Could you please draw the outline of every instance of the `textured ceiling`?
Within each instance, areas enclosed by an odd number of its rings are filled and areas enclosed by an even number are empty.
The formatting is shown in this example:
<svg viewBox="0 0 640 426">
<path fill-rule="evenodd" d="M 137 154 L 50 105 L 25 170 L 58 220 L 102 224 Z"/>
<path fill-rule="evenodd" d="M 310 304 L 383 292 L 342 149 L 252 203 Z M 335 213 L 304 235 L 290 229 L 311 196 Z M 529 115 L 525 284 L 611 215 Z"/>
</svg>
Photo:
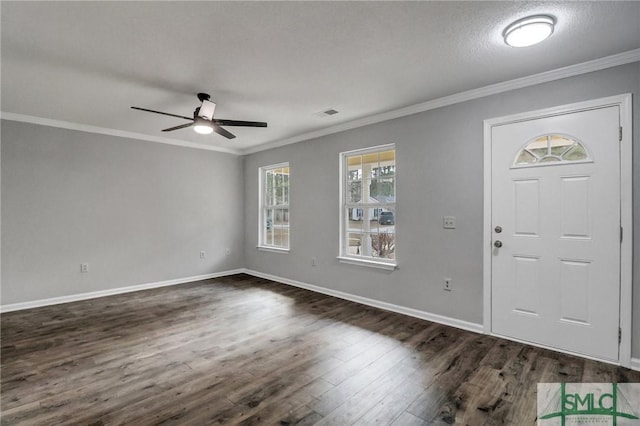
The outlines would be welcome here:
<svg viewBox="0 0 640 426">
<path fill-rule="evenodd" d="M 201 2 L 2 2 L 1 111 L 191 142 L 243 151 L 266 143 L 294 138 L 320 129 L 480 87 L 640 48 L 640 2 Z M 227 128 L 239 136 L 231 142 L 215 134 L 206 136 L 195 134 L 190 128 L 163 134 L 160 129 L 184 123 L 179 119 L 130 110 L 133 105 L 189 116 L 198 103 L 194 93 L 208 91 L 217 105 L 216 118 L 268 121 L 269 128 Z M 504 45 L 500 34 L 512 20 L 539 13 L 553 14 L 558 20 L 555 35 L 539 45 L 520 50 Z M 316 113 L 334 107 L 340 114 L 321 118 Z"/>
</svg>

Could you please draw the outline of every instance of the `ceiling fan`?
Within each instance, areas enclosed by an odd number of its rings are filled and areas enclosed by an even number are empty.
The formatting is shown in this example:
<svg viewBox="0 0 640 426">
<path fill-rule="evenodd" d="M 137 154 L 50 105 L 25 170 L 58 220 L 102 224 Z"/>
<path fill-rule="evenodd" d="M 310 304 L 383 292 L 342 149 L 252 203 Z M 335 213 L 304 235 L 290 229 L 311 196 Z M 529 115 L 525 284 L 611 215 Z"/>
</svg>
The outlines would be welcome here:
<svg viewBox="0 0 640 426">
<path fill-rule="evenodd" d="M 215 132 L 229 139 L 237 137 L 220 126 L 268 127 L 266 122 L 243 121 L 222 119 L 213 118 L 216 105 L 213 101 L 211 103 L 209 94 L 203 93 L 198 93 L 197 97 L 202 102 L 200 106 L 195 109 L 192 117 L 183 116 L 134 106 L 130 107 L 133 109 L 144 111 L 185 119 L 192 122 L 189 123 L 161 130 L 167 132 L 189 127 L 194 126 L 194 130 L 198 133 L 203 134 L 208 134 Z"/>
</svg>

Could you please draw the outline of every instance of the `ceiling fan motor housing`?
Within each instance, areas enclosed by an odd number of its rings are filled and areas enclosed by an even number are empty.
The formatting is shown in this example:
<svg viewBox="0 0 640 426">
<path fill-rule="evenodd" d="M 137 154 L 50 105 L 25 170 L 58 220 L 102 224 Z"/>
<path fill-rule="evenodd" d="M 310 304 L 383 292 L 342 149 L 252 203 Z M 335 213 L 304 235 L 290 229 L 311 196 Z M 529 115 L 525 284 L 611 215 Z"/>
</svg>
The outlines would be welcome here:
<svg viewBox="0 0 640 426">
<path fill-rule="evenodd" d="M 216 104 L 207 100 L 202 100 L 202 104 L 197 113 L 198 117 L 200 117 L 210 121 L 213 119 L 215 110 Z"/>
</svg>

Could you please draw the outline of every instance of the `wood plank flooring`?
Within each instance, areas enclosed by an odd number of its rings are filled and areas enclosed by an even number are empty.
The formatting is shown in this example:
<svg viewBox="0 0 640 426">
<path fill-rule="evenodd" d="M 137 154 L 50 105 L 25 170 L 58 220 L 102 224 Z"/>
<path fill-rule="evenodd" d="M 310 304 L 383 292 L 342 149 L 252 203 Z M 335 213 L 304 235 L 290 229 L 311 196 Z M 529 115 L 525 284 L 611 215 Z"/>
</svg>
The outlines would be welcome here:
<svg viewBox="0 0 640 426">
<path fill-rule="evenodd" d="M 246 275 L 235 276 L 66 304 L 1 314 L 1 425 L 203 425 L 214 424 L 271 425 L 419 425 L 423 424 L 506 425 L 535 424 L 537 382 L 640 382 L 640 373 L 400 315 Z"/>
</svg>

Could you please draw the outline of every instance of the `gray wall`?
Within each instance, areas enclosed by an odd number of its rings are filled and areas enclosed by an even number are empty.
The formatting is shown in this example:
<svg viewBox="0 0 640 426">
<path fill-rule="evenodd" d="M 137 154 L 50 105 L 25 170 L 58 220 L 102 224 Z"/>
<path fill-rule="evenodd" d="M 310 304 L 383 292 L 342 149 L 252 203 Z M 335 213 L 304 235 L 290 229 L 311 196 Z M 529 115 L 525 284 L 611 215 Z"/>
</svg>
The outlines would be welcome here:
<svg viewBox="0 0 640 426">
<path fill-rule="evenodd" d="M 248 155 L 245 160 L 245 265 L 250 269 L 331 289 L 476 323 L 482 323 L 483 153 L 483 119 L 625 93 L 634 93 L 635 141 L 640 127 L 640 62 L 627 65 L 487 97 L 270 150 Z M 339 152 L 396 142 L 398 171 L 397 196 L 397 244 L 398 271 L 390 272 L 339 263 L 336 259 L 339 243 L 338 216 Z M 291 162 L 291 252 L 286 254 L 257 251 L 258 167 L 284 161 Z M 635 168 L 634 242 L 640 241 L 640 170 Z M 633 355 L 640 358 L 640 313 L 634 316 Z M 640 312 L 640 269 L 634 267 L 634 312 Z M 442 228 L 443 215 L 457 216 L 457 230 L 447 230 Z M 453 292 L 442 291 L 443 277 L 453 277 Z M 633 265 L 640 265 L 640 250 L 636 250 Z M 640 149 L 634 151 L 634 165 L 640 158 Z M 311 266 L 311 257 L 317 257 L 317 266 Z"/>
<path fill-rule="evenodd" d="M 2 125 L 1 181 L 2 209 L 2 280 L 1 301 L 2 305 L 176 279 L 243 267 L 243 185 L 242 158 L 233 155 L 3 120 Z M 81 262 L 90 262 L 90 273 L 80 273 Z M 205 260 L 198 257 L 201 250 L 208 252 Z M 231 248 L 231 256 L 224 255 L 226 247 Z"/>
<path fill-rule="evenodd" d="M 2 120 L 1 174 L 2 260 L 2 305 L 187 277 L 243 267 L 270 274 L 475 323 L 482 322 L 483 119 L 623 93 L 634 93 L 635 141 L 640 127 L 640 63 L 636 63 L 479 99 L 246 156 L 244 160 L 231 155 Z M 398 271 L 391 272 L 338 263 L 338 160 L 340 152 L 394 142 L 398 145 Z M 289 160 L 292 170 L 291 253 L 285 254 L 257 251 L 257 193 L 258 167 Z M 640 241 L 640 169 L 634 168 L 634 242 Z M 634 312 L 640 312 L 640 251 L 635 243 L 634 264 Z M 633 357 L 640 357 L 640 314 L 634 314 Z M 442 216 L 457 216 L 457 230 L 443 230 Z M 453 277 L 453 292 L 442 291 L 442 278 Z M 90 262 L 90 273 L 80 274 L 81 262 Z M 634 167 L 640 160 L 640 150 L 634 150 Z M 206 260 L 199 259 L 200 250 L 208 251 Z M 226 247 L 232 248 L 230 257 L 223 254 Z M 311 267 L 311 257 L 317 257 L 317 266 Z"/>
</svg>

